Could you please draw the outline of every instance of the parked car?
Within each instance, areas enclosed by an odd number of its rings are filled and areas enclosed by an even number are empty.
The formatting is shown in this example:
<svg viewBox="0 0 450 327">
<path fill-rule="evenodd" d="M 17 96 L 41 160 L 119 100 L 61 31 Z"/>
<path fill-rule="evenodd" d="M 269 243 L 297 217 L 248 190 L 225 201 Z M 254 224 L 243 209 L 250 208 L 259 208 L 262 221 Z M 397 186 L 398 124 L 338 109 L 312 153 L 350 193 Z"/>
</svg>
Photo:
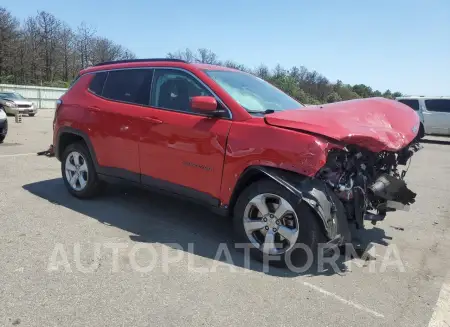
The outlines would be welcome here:
<svg viewBox="0 0 450 327">
<path fill-rule="evenodd" d="M 419 147 L 415 140 L 419 130 L 420 119 L 410 108 L 396 101 L 380 98 L 363 99 L 306 107 L 270 84 L 252 74 L 213 65 L 193 64 L 171 59 L 146 59 L 103 63 L 81 71 L 76 81 L 58 101 L 54 119 L 53 146 L 56 158 L 60 159 L 62 177 L 69 192 L 77 198 L 89 198 L 98 193 L 106 180 L 117 179 L 188 198 L 232 218 L 238 242 L 251 244 L 251 254 L 260 260 L 268 257 L 271 264 L 299 263 L 304 256 L 297 244 L 305 244 L 316 254 L 320 241 L 334 246 L 352 241 L 351 226 L 364 227 L 364 220 L 383 220 L 387 212 L 405 208 L 415 201 L 416 194 L 409 190 L 398 167 L 404 166 Z"/>
<path fill-rule="evenodd" d="M 4 143 L 3 142 L 6 137 L 8 130 L 8 122 L 7 117 L 5 112 L 0 108 L 0 143 Z"/>
<path fill-rule="evenodd" d="M 0 106 L 5 110 L 6 114 L 10 115 L 14 115 L 17 113 L 27 114 L 30 116 L 35 116 L 37 113 L 37 108 L 32 101 L 28 100 L 18 93 L 16 92 L 0 92 Z"/>
<path fill-rule="evenodd" d="M 422 137 L 427 134 L 443 135 L 450 136 L 450 97 L 435 97 L 413 96 L 406 97 L 397 97 L 396 100 L 407 105 L 417 112 L 420 117 L 421 122 L 420 133 L 419 133 Z"/>
</svg>

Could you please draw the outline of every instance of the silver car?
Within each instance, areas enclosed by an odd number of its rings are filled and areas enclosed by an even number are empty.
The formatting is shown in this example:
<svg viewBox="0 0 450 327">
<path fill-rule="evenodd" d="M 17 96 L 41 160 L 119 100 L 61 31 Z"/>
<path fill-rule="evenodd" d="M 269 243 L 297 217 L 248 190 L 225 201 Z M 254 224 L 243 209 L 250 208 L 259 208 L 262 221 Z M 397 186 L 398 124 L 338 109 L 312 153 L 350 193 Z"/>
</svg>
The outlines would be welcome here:
<svg viewBox="0 0 450 327">
<path fill-rule="evenodd" d="M 407 97 L 399 97 L 395 100 L 407 105 L 416 111 L 420 117 L 421 123 L 421 136 L 429 134 L 450 136 L 450 97 L 435 97 L 413 96 L 409 96 Z"/>
<path fill-rule="evenodd" d="M 18 93 L 14 92 L 0 92 L 0 107 L 9 115 L 14 115 L 17 113 L 27 114 L 30 116 L 35 116 L 37 112 L 37 108 L 32 101 L 28 100 Z"/>
</svg>

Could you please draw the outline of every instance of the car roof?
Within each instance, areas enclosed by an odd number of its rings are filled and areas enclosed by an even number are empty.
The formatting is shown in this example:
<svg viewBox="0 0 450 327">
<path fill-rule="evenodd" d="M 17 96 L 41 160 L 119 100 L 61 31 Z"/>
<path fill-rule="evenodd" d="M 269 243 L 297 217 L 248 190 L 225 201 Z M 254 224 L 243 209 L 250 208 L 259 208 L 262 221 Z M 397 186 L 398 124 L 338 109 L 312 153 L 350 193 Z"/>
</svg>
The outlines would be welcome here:
<svg viewBox="0 0 450 327">
<path fill-rule="evenodd" d="M 153 67 L 171 67 L 186 68 L 193 67 L 197 69 L 204 70 L 213 70 L 234 71 L 238 72 L 239 70 L 223 66 L 200 63 L 190 63 L 183 60 L 178 59 L 162 58 L 157 58 L 153 59 L 142 59 L 124 60 L 104 62 L 95 65 L 87 68 L 81 71 L 80 74 L 81 75 L 92 72 L 99 71 L 126 68 Z"/>
</svg>

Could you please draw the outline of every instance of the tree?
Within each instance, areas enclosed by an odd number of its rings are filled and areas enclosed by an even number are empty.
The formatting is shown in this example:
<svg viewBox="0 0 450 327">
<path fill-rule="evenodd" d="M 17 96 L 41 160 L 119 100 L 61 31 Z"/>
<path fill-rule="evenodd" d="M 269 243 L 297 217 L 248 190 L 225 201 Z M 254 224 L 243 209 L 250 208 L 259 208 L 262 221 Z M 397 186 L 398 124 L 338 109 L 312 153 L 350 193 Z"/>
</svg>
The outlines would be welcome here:
<svg viewBox="0 0 450 327">
<path fill-rule="evenodd" d="M 37 85 L 52 85 L 65 86 L 78 75 L 79 71 L 90 66 L 101 62 L 137 58 L 131 50 L 109 39 L 97 34 L 95 28 L 83 22 L 74 29 L 50 13 L 43 11 L 38 11 L 36 15 L 27 18 L 21 23 L 8 11 L 0 6 L 0 83 L 15 83 Z M 208 48 L 199 48 L 194 50 L 186 49 L 168 53 L 166 58 L 181 59 L 191 63 L 198 63 L 219 65 L 251 73 L 271 83 L 302 103 L 311 104 L 317 104 L 368 97 L 381 96 L 392 99 L 402 94 L 388 90 L 383 93 L 364 84 L 348 85 L 339 80 L 334 83 L 315 70 L 310 70 L 303 66 L 294 66 L 289 69 L 279 64 L 271 69 L 264 64 L 251 68 L 232 60 L 221 60 L 217 54 Z"/>
<path fill-rule="evenodd" d="M 69 78 L 73 78 L 73 71 L 76 67 L 71 67 L 70 62 L 71 64 L 71 58 L 74 54 L 73 50 L 75 46 L 75 36 L 73 32 L 70 27 L 65 24 L 64 23 L 61 27 L 59 34 L 59 53 L 61 57 L 62 61 L 62 79 L 68 82 Z"/>
<path fill-rule="evenodd" d="M 81 68 L 83 69 L 92 64 L 90 60 L 92 49 L 91 47 L 92 45 L 95 34 L 95 30 L 93 28 L 88 26 L 84 22 L 78 27 L 77 36 L 77 45 L 78 53 L 80 57 L 81 61 Z"/>
<path fill-rule="evenodd" d="M 37 31 L 36 29 L 39 49 L 43 61 L 44 79 L 47 81 L 52 82 L 54 77 L 54 71 L 60 58 L 56 52 L 59 40 L 61 23 L 56 17 L 49 13 L 43 11 L 38 13 L 35 19 Z"/>
<path fill-rule="evenodd" d="M 342 99 L 340 95 L 336 92 L 334 92 L 330 93 L 327 97 L 327 103 L 331 103 L 335 102 L 342 101 Z"/>
<path fill-rule="evenodd" d="M 387 90 L 383 93 L 383 97 L 387 98 L 392 99 L 392 94 L 390 90 L 389 89 Z"/>
<path fill-rule="evenodd" d="M 12 14 L 2 7 L 0 7 L 0 81 L 6 81 L 10 79 L 15 69 L 14 58 L 17 48 L 19 35 L 20 35 L 19 29 L 19 25 L 18 20 L 13 17 Z"/>
<path fill-rule="evenodd" d="M 220 65 L 244 71 L 249 72 L 271 83 L 297 100 L 302 103 L 311 104 L 330 103 L 340 101 L 378 96 L 383 96 L 391 98 L 396 94 L 402 94 L 398 92 L 392 94 L 389 92 L 382 93 L 377 90 L 373 91 L 371 87 L 364 84 L 357 84 L 353 85 L 345 84 L 339 79 L 334 83 L 330 82 L 325 76 L 316 71 L 311 71 L 303 66 L 295 66 L 290 69 L 286 69 L 278 63 L 271 71 L 266 65 L 262 64 L 254 69 L 250 69 L 238 63 L 228 60 L 222 62 L 218 58 L 211 50 L 201 48 L 195 51 L 188 49 L 167 54 L 167 58 L 181 59 L 195 63 L 207 63 Z"/>
</svg>

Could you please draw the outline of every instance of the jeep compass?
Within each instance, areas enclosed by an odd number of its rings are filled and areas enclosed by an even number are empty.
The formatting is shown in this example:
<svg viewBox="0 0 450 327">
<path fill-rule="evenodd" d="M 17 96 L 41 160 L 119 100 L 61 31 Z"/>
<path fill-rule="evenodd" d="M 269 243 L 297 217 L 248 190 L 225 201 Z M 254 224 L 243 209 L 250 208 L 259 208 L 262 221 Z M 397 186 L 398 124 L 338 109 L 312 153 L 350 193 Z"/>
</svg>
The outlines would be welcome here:
<svg viewBox="0 0 450 327">
<path fill-rule="evenodd" d="M 214 65 L 194 64 L 172 59 L 139 59 L 102 63 L 83 70 L 69 89 L 58 101 L 53 124 L 55 156 L 60 160 L 62 177 L 69 192 L 79 198 L 89 198 L 98 193 L 103 183 L 113 178 L 188 198 L 229 217 L 233 224 L 238 242 L 249 244 L 251 254 L 258 259 L 269 258 L 270 262 L 283 264 L 300 260 L 302 250 L 296 245 L 307 245 L 315 254 L 319 243 L 341 245 L 351 241 L 353 227 L 363 228 L 365 220 L 375 221 L 383 220 L 388 212 L 406 208 L 415 201 L 416 194 L 406 186 L 404 169 L 420 146 L 416 141 L 420 125 L 419 116 L 405 104 L 382 98 L 368 98 L 314 106 L 305 106 L 265 81 L 249 73 Z"/>
</svg>

